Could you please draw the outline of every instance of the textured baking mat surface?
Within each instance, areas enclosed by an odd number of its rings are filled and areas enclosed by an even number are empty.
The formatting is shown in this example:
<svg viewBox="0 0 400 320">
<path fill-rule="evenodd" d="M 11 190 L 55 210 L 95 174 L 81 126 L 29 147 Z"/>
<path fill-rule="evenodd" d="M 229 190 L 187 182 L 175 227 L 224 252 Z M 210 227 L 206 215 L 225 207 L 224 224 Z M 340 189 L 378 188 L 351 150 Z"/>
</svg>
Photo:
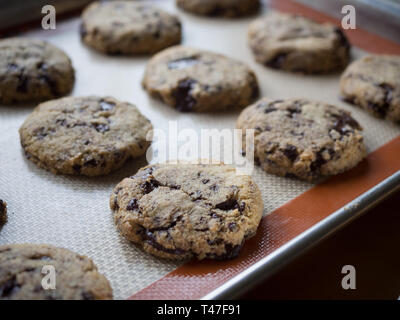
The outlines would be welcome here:
<svg viewBox="0 0 400 320">
<path fill-rule="evenodd" d="M 176 268 L 180 263 L 165 261 L 152 257 L 121 237 L 116 230 L 108 204 L 109 196 L 114 186 L 125 177 L 134 174 L 138 168 L 146 164 L 145 160 L 132 161 L 120 170 L 106 177 L 89 178 L 66 176 L 57 176 L 38 168 L 24 157 L 19 141 L 18 129 L 35 105 L 23 106 L 0 106 L 0 198 L 7 201 L 9 210 L 8 221 L 0 232 L 0 244 L 15 243 L 46 243 L 67 248 L 90 257 L 110 280 L 116 299 L 124 299 L 137 292 Z M 324 76 L 302 76 L 271 70 L 255 63 L 247 45 L 247 26 L 254 17 L 236 20 L 212 19 L 193 16 L 176 10 L 172 1 L 155 1 L 159 6 L 178 13 L 183 23 L 184 33 L 183 44 L 222 53 L 246 62 L 257 74 L 263 96 L 275 98 L 305 97 L 331 103 L 349 110 L 365 129 L 365 140 L 369 153 L 400 134 L 400 128 L 389 122 L 373 118 L 364 112 L 339 100 L 339 74 Z M 79 18 L 58 23 L 56 30 L 50 31 L 39 30 L 20 35 L 44 39 L 65 50 L 70 56 L 76 70 L 76 83 L 72 96 L 91 95 L 112 95 L 119 99 L 135 103 L 138 107 L 152 122 L 155 128 L 168 129 L 168 120 L 177 120 L 179 129 L 192 128 L 199 130 L 203 128 L 233 128 L 239 112 L 224 114 L 196 114 L 180 113 L 148 97 L 140 84 L 148 57 L 109 57 L 94 52 L 81 44 L 79 34 Z M 265 215 L 310 188 L 312 184 L 276 177 L 256 169 L 253 175 L 262 192 L 265 208 Z M 366 53 L 353 48 L 353 60 Z"/>
</svg>

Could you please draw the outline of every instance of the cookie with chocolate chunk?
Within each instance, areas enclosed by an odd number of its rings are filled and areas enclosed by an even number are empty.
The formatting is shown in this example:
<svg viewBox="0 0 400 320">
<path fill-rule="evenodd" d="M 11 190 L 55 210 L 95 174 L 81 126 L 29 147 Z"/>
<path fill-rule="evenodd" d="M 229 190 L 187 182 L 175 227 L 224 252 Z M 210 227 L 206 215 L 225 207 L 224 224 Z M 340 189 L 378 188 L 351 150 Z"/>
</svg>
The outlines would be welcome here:
<svg viewBox="0 0 400 320">
<path fill-rule="evenodd" d="M 181 23 L 177 17 L 165 11 L 148 4 L 126 1 L 112 1 L 108 2 L 96 2 L 88 6 L 82 14 L 81 37 L 84 43 L 93 48 L 103 53 L 128 55 L 153 53 L 173 45 L 179 44 L 181 40 Z"/>
<path fill-rule="evenodd" d="M 21 143 L 27 157 L 40 167 L 57 174 L 65 174 L 94 176 L 107 174 L 119 168 L 130 158 L 137 158 L 145 153 L 150 144 L 152 126 L 149 120 L 142 115 L 135 106 L 129 103 L 120 101 L 111 97 L 102 97 L 91 96 L 87 97 L 71 97 L 54 100 L 40 104 L 26 120 L 19 130 Z"/>
<path fill-rule="evenodd" d="M 218 111 L 236 108 L 242 108 L 248 105 L 258 96 L 259 90 L 256 76 L 245 63 L 212 52 L 181 46 L 177 46 L 165 50 L 157 54 L 148 62 L 142 84 L 150 95 L 183 112 L 195 112 Z"/>
<path fill-rule="evenodd" d="M 243 16 L 255 13 L 260 7 L 260 0 L 176 0 L 177 6 L 189 12 L 200 15 L 209 16 L 213 16 L 236 17 Z"/>
<path fill-rule="evenodd" d="M 70 58 L 61 50 L 45 41 L 27 38 L 9 38 L 0 40 L 0 103 L 4 104 L 34 102 L 41 101 L 58 97 L 68 94 L 72 90 L 75 78 L 73 69 Z"/>
<path fill-rule="evenodd" d="M 0 227 L 4 224 L 6 223 L 7 219 L 7 203 L 4 201 L 0 199 Z"/>
<path fill-rule="evenodd" d="M 301 16 L 278 13 L 271 13 L 263 17 L 256 20 L 250 24 L 248 34 L 249 44 L 254 54 L 256 60 L 260 63 L 273 68 L 295 72 L 308 73 L 325 73 L 340 70 L 348 64 L 350 53 L 350 45 L 346 37 L 340 28 L 330 24 L 320 24 Z"/>
<path fill-rule="evenodd" d="M 254 148 L 254 158 L 266 172 L 282 176 L 293 177 L 310 181 L 326 176 L 337 174 L 355 166 L 365 157 L 366 151 L 360 125 L 348 112 L 328 104 L 302 99 L 273 100 L 265 98 L 243 110 L 237 121 L 237 128 L 244 130 L 249 129 L 255 129 Z M 243 135 L 243 144 L 246 145 L 246 140 Z"/>
<path fill-rule="evenodd" d="M 212 165 L 208 164 L 169 163 L 151 165 L 139 170 L 136 175 L 125 179 L 115 187 L 110 199 L 110 206 L 114 214 L 115 222 L 122 235 L 129 240 L 140 245 L 148 252 L 159 257 L 170 259 L 187 259 L 191 258 L 204 259 L 229 259 L 237 256 L 245 240 L 255 234 L 262 215 L 263 205 L 260 192 L 257 186 L 249 176 L 237 175 L 235 168 L 222 164 Z"/>
<path fill-rule="evenodd" d="M 97 268 L 91 259 L 72 252 L 66 249 L 58 248 L 49 245 L 27 244 L 14 244 L 8 245 L 0 246 L 0 300 L 108 300 L 113 298 L 112 289 L 108 281 L 103 275 L 99 273 Z M 55 287 L 54 289 L 49 288 L 45 289 L 42 284 L 50 284 L 52 269 L 54 273 Z M 44 279 L 47 273 L 49 282 Z"/>
<path fill-rule="evenodd" d="M 340 84 L 341 94 L 345 100 L 360 106 L 376 117 L 389 119 L 396 122 L 400 123 L 400 56 L 388 55 L 370 55 L 354 62 L 346 69 L 341 78 Z"/>
</svg>

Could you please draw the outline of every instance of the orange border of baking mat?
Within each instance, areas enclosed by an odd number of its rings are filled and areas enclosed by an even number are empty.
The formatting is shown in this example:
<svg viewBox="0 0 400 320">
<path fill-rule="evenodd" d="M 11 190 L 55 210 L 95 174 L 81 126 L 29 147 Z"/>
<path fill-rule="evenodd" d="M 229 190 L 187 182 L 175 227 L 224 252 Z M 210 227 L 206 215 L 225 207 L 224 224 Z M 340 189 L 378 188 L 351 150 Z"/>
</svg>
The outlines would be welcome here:
<svg viewBox="0 0 400 320">
<path fill-rule="evenodd" d="M 400 136 L 369 154 L 366 159 L 355 168 L 347 172 L 330 178 L 275 210 L 270 214 L 262 219 L 256 236 L 248 240 L 237 258 L 229 261 L 191 261 L 183 265 L 132 296 L 128 299 L 197 299 L 206 295 L 289 241 L 373 187 L 396 172 L 400 169 Z M 345 32 L 352 44 L 371 52 L 377 53 L 400 54 L 400 45 L 361 29 L 357 29 Z M 269 5 L 276 9 L 282 11 L 302 14 L 320 22 L 328 21 L 338 24 L 338 20 L 306 6 L 289 0 L 270 0 Z"/>
</svg>

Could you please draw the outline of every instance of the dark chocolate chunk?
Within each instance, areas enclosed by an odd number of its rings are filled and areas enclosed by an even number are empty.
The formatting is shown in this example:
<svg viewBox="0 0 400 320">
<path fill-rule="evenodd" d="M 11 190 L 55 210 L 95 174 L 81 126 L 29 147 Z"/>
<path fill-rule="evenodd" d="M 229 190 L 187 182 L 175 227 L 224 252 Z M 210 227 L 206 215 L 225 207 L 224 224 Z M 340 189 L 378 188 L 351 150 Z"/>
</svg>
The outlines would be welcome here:
<svg viewBox="0 0 400 320">
<path fill-rule="evenodd" d="M 145 242 L 149 245 L 160 251 L 176 255 L 181 255 L 186 254 L 188 253 L 184 250 L 180 249 L 170 249 L 166 248 L 159 243 L 157 241 L 155 235 L 151 232 L 146 230 L 143 234 L 142 236 Z"/>
<path fill-rule="evenodd" d="M 347 113 L 346 112 L 342 112 L 339 114 L 332 114 L 332 115 L 336 120 L 332 128 L 333 129 L 337 131 L 343 135 L 349 132 L 351 132 L 351 130 L 345 127 L 351 127 L 349 128 L 361 130 L 361 128 L 358 122 Z"/>
<path fill-rule="evenodd" d="M 176 109 L 182 112 L 187 112 L 192 111 L 196 104 L 196 100 L 191 96 L 191 91 L 196 82 L 195 80 L 191 79 L 187 79 L 182 81 L 178 84 L 178 85 L 177 89 L 173 92 L 174 97 L 176 101 L 175 105 Z"/>
<path fill-rule="evenodd" d="M 131 199 L 126 208 L 126 210 L 130 211 L 134 211 L 139 209 L 139 207 L 138 200 L 136 199 Z"/>
<path fill-rule="evenodd" d="M 297 149 L 296 147 L 291 145 L 287 145 L 285 149 L 283 151 L 284 155 L 291 161 L 294 162 L 297 158 L 299 154 Z"/>
<path fill-rule="evenodd" d="M 153 179 L 150 180 L 145 182 L 142 186 L 142 188 L 145 194 L 147 194 L 151 192 L 155 189 L 159 187 L 160 185 L 160 184 L 157 180 Z"/>
<path fill-rule="evenodd" d="M 89 159 L 91 160 L 88 160 L 84 162 L 84 166 L 89 167 L 96 167 L 98 165 L 98 161 L 94 159 Z"/>
<path fill-rule="evenodd" d="M 274 68 L 278 69 L 282 68 L 284 61 L 285 61 L 288 54 L 286 53 L 281 53 L 279 54 L 278 54 L 270 60 L 266 62 L 266 65 L 272 68 Z"/>
<path fill-rule="evenodd" d="M 22 72 L 18 77 L 18 81 L 17 91 L 23 93 L 27 93 L 28 91 L 28 81 L 29 81 L 27 76 L 25 76 Z"/>
<path fill-rule="evenodd" d="M 237 224 L 234 222 L 230 222 L 228 225 L 229 230 L 231 231 L 235 231 L 237 228 Z"/>
<path fill-rule="evenodd" d="M 95 298 L 93 294 L 87 291 L 83 291 L 81 294 L 83 300 L 94 300 Z"/>
<path fill-rule="evenodd" d="M 228 199 L 227 200 L 216 205 L 215 208 L 225 211 L 233 210 L 235 209 L 239 209 L 239 205 L 236 199 L 232 198 Z"/>
<path fill-rule="evenodd" d="M 93 124 L 93 126 L 96 130 L 97 131 L 100 133 L 102 133 L 106 132 L 110 130 L 110 128 L 107 124 L 103 124 L 99 123 L 101 124 Z"/>
<path fill-rule="evenodd" d="M 72 169 L 73 167 L 73 169 L 76 173 L 80 173 L 82 166 L 78 164 L 74 164 L 76 165 L 73 165 Z"/>
<path fill-rule="evenodd" d="M 0 286 L 0 297 L 4 297 L 3 298 L 12 296 L 13 294 L 17 292 L 20 288 L 19 284 L 17 282 L 15 274 L 13 277 L 7 280 L 3 283 Z"/>
</svg>

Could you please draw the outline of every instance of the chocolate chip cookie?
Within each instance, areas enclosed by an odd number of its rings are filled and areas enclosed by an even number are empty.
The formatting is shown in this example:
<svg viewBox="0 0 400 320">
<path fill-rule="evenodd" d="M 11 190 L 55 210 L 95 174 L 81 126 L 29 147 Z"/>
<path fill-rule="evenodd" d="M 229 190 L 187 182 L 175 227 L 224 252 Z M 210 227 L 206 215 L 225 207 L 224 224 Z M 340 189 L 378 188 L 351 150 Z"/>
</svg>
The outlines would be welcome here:
<svg viewBox="0 0 400 320">
<path fill-rule="evenodd" d="M 0 227 L 5 224 L 5 223 L 7 220 L 7 203 L 4 201 L 0 199 Z"/>
<path fill-rule="evenodd" d="M 354 167 L 365 157 L 366 151 L 359 123 L 347 112 L 336 107 L 323 103 L 302 99 L 273 100 L 265 98 L 243 110 L 237 121 L 237 128 L 244 130 L 249 129 L 255 129 L 254 148 L 254 158 L 266 172 L 282 176 L 293 177 L 310 181 L 315 180 L 323 176 L 334 175 Z M 244 138 L 243 145 L 247 144 Z"/>
<path fill-rule="evenodd" d="M 147 4 L 127 1 L 111 1 L 109 2 L 96 2 L 88 6 L 84 11 L 82 15 L 81 36 L 84 43 L 93 48 L 101 52 L 111 54 L 120 54 L 129 55 L 154 53 L 172 45 L 179 44 L 181 40 L 181 23 L 177 17 L 165 11 Z"/>
<path fill-rule="evenodd" d="M 340 84 L 341 94 L 345 100 L 360 106 L 376 117 L 385 118 L 400 123 L 400 56 L 380 55 L 370 55 L 354 62 L 346 69 L 341 78 Z"/>
<path fill-rule="evenodd" d="M 97 268 L 91 259 L 72 252 L 66 249 L 58 248 L 49 245 L 27 244 L 14 244 L 10 245 L 0 246 L 0 300 L 107 300 L 112 299 L 112 289 L 108 281 L 103 275 L 98 272 Z M 50 272 L 50 268 L 54 268 L 55 274 L 55 289 L 48 288 L 45 290 L 41 283 L 50 284 L 50 280 L 45 279 L 46 275 L 51 280 Z"/>
<path fill-rule="evenodd" d="M 135 106 L 129 103 L 120 101 L 111 97 L 102 97 L 91 96 L 87 97 L 71 97 L 54 100 L 40 104 L 26 120 L 19 130 L 22 146 L 28 158 L 40 167 L 58 174 L 70 174 L 91 176 L 104 175 L 121 167 L 128 158 L 135 158 L 144 154 L 149 146 L 151 136 L 152 124 L 138 110 Z"/>
<path fill-rule="evenodd" d="M 255 74 L 242 62 L 215 53 L 182 46 L 177 46 L 165 50 L 154 56 L 148 63 L 142 83 L 144 88 L 154 97 L 159 99 L 180 111 L 185 112 L 193 111 L 193 112 L 216 111 L 235 108 L 242 108 L 248 105 L 258 96 L 259 88 Z"/>
<path fill-rule="evenodd" d="M 271 13 L 263 17 L 256 20 L 250 25 L 248 33 L 249 44 L 254 54 L 256 60 L 260 63 L 273 68 L 295 72 L 308 73 L 325 73 L 340 70 L 348 64 L 350 52 L 350 44 L 341 29 L 331 24 L 319 24 L 304 17 L 279 13 Z"/>
<path fill-rule="evenodd" d="M 180 163 L 178 164 L 157 164 L 148 166 L 138 171 L 136 175 L 125 179 L 115 187 L 110 200 L 110 206 L 114 214 L 116 224 L 121 234 L 129 240 L 140 245 L 148 252 L 159 257 L 170 259 L 188 259 L 194 257 L 198 259 L 229 259 L 237 256 L 245 240 L 255 234 L 262 215 L 263 207 L 260 191 L 256 185 L 249 176 L 237 175 L 234 168 L 223 164 L 208 165 Z"/>
<path fill-rule="evenodd" d="M 200 15 L 210 16 L 214 16 L 237 17 L 247 15 L 255 13 L 260 7 L 260 0 L 176 0 L 176 4 L 181 8 L 189 12 Z"/>
<path fill-rule="evenodd" d="M 72 90 L 74 83 L 74 70 L 72 66 L 70 58 L 61 50 L 50 44 L 41 40 L 25 38 L 9 38 L 0 40 L 0 103 L 5 104 L 41 101 L 58 97 L 68 94 Z"/>
</svg>

